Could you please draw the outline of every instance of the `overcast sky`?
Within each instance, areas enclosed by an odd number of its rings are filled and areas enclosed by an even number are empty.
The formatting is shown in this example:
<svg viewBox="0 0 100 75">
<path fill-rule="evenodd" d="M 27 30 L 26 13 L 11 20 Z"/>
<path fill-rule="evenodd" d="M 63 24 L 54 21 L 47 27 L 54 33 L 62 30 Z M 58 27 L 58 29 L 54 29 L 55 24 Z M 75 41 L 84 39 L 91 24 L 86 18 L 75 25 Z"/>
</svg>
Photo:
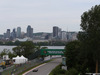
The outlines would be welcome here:
<svg viewBox="0 0 100 75">
<path fill-rule="evenodd" d="M 52 32 L 52 28 L 53 26 L 57 26 L 61 28 L 63 29 L 61 30 L 68 31 L 66 30 L 71 31 L 80 31 L 81 16 L 83 13 L 84 12 L 89 10 L 93 6 L 100 4 L 100 0 L 0 0 L 0 34 L 3 34 L 7 29 L 11 29 L 11 32 L 13 28 L 17 28 L 19 26 L 21 27 L 22 31 L 26 32 L 26 29 L 28 25 L 32 25 L 30 26 L 34 29 L 34 33 L 39 32 Z"/>
</svg>

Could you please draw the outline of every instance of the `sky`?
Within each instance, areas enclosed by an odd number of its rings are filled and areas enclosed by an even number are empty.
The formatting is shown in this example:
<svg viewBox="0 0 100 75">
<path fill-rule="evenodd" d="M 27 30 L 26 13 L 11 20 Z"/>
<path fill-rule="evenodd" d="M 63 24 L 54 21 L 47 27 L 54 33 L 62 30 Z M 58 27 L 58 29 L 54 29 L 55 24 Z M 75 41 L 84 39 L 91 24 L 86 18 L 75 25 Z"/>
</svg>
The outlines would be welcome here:
<svg viewBox="0 0 100 75">
<path fill-rule="evenodd" d="M 39 32 L 52 32 L 52 30 L 53 26 L 57 26 L 63 30 L 66 31 L 80 31 L 81 29 L 80 25 L 81 21 L 81 16 L 83 13 L 84 12 L 89 10 L 93 6 L 98 5 L 100 4 L 100 0 L 0 0 L 0 34 L 3 34 L 7 29 L 11 29 L 12 32 L 13 28 L 21 27 L 21 30 L 24 32 L 26 32 L 26 29 L 28 25 L 32 25 L 30 26 L 34 29 L 33 31 L 34 33 Z"/>
</svg>

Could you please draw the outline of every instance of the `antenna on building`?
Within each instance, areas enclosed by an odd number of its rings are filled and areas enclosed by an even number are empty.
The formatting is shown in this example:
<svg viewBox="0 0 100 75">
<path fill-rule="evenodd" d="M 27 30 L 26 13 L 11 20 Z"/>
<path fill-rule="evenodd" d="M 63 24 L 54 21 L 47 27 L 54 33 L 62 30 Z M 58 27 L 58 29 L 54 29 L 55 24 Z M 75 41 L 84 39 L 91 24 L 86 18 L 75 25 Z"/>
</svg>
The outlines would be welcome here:
<svg viewBox="0 0 100 75">
<path fill-rule="evenodd" d="M 67 27 L 67 33 L 68 31 L 68 25 Z"/>
</svg>

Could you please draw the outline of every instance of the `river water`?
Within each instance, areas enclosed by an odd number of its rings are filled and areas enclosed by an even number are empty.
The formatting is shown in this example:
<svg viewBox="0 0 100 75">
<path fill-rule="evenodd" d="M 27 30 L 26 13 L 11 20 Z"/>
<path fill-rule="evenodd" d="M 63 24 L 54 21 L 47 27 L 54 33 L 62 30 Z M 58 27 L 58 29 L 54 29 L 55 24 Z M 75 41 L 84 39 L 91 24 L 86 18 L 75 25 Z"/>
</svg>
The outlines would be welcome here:
<svg viewBox="0 0 100 75">
<path fill-rule="evenodd" d="M 1 52 L 5 49 L 10 50 L 12 53 L 12 49 L 17 46 L 0 46 L 0 52 Z M 66 47 L 64 46 L 40 46 L 43 47 L 48 47 L 48 49 L 64 49 Z"/>
</svg>

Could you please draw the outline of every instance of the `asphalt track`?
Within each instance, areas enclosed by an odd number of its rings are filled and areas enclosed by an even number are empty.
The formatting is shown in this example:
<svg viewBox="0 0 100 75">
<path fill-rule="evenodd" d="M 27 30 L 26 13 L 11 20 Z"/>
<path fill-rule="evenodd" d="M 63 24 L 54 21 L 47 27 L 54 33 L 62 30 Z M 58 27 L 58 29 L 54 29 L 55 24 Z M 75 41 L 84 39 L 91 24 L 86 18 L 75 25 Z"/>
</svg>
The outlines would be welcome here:
<svg viewBox="0 0 100 75">
<path fill-rule="evenodd" d="M 56 58 L 56 59 L 43 65 L 39 67 L 38 66 L 38 71 L 36 72 L 29 71 L 31 72 L 28 73 L 24 75 L 49 75 L 49 74 L 52 70 L 53 69 L 58 65 L 60 64 L 62 60 L 60 59 L 62 58 Z"/>
</svg>

